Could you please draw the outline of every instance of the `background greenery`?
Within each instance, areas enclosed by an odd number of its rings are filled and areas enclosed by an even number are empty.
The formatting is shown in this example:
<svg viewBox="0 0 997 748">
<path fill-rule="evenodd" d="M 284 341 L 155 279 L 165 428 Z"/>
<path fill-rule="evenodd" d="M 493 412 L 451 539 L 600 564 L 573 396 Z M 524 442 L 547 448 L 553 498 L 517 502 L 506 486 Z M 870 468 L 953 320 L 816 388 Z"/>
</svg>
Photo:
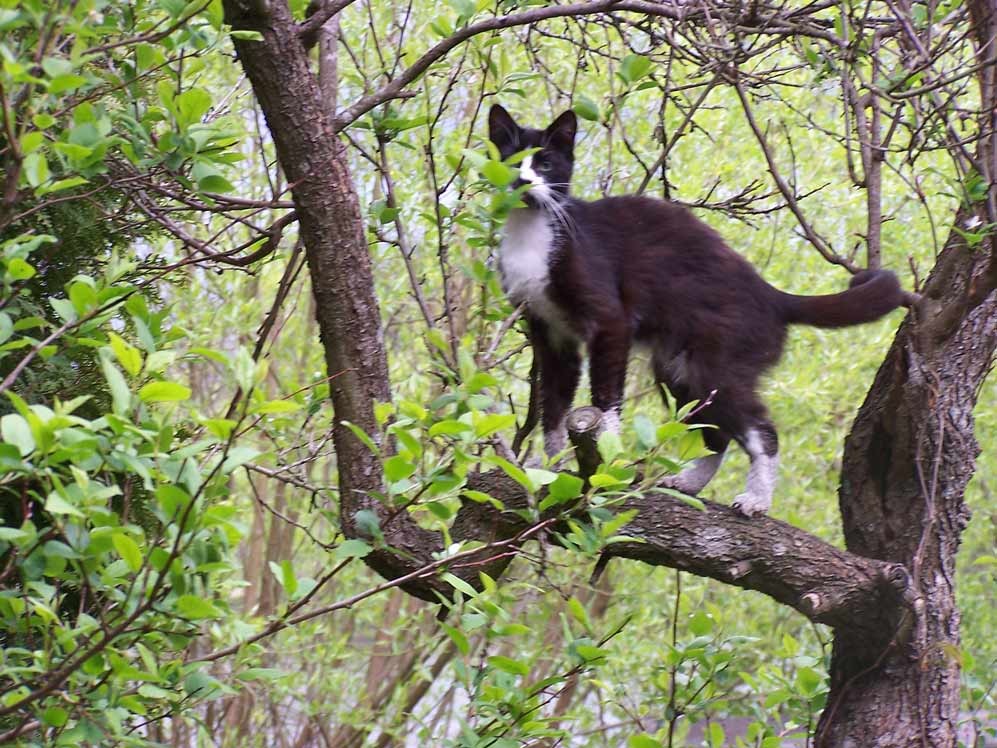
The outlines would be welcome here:
<svg viewBox="0 0 997 748">
<path fill-rule="evenodd" d="M 333 606 L 382 582 L 358 560 L 369 547 L 339 537 L 328 383 L 293 223 L 273 252 L 242 267 L 216 254 L 265 246 L 258 229 L 286 213 L 284 188 L 264 124 L 231 50 L 218 2 L 0 2 L 3 99 L 19 109 L 0 141 L 19 192 L 3 206 L 0 377 L 31 357 L 5 393 L 0 451 L 0 643 L 0 733 L 32 727 L 11 737 L 13 745 L 327 745 L 583 746 L 776 745 L 804 737 L 824 702 L 828 632 L 766 598 L 679 573 L 616 560 L 596 588 L 588 581 L 596 555 L 539 547 L 441 624 L 434 606 L 390 589 L 238 648 L 293 605 Z M 396 494 L 423 497 L 409 508 L 428 527 L 445 527 L 457 505 L 461 480 L 492 429 L 440 439 L 455 419 L 526 413 L 530 355 L 519 325 L 500 335 L 509 315 L 494 270 L 502 170 L 487 158 L 483 112 L 499 100 L 523 123 L 542 126 L 569 105 L 582 116 L 574 192 L 584 198 L 637 191 L 666 134 L 674 133 L 710 75 L 643 27 L 594 26 L 563 20 L 476 38 L 433 67 L 409 97 L 376 109 L 344 132 L 357 191 L 366 210 L 391 371 L 406 458 L 385 468 Z M 767 378 L 763 394 L 780 429 L 783 460 L 773 515 L 841 545 L 836 492 L 843 437 L 902 316 L 898 311 L 881 322 L 846 331 L 793 330 L 783 361 Z M 687 202 L 779 288 L 799 293 L 836 292 L 848 281 L 805 241 L 766 177 L 766 162 L 730 89 L 714 88 L 667 160 L 668 190 L 654 173 L 647 192 Z M 863 243 L 866 198 L 849 180 L 834 132 L 842 119 L 838 87 L 818 49 L 780 49 L 754 60 L 759 71 L 787 70 L 751 99 L 779 163 L 818 230 L 843 252 Z M 988 385 L 977 410 L 981 461 L 967 498 L 975 513 L 964 539 L 960 576 L 964 663 L 966 719 L 994 706 L 995 622 L 994 385 Z M 356 2 L 341 18 L 338 99 L 345 105 L 490 3 Z M 958 202 L 956 174 L 947 154 L 929 149 L 883 173 L 883 261 L 909 287 L 930 268 Z M 631 368 L 622 442 L 631 455 L 640 451 L 631 423 L 667 421 L 638 354 Z M 725 502 L 745 479 L 746 459 L 731 456 L 705 495 Z M 262 201 L 238 215 L 224 195 Z M 729 202 L 752 185 L 754 200 Z M 492 422 L 511 434 L 514 417 Z"/>
</svg>

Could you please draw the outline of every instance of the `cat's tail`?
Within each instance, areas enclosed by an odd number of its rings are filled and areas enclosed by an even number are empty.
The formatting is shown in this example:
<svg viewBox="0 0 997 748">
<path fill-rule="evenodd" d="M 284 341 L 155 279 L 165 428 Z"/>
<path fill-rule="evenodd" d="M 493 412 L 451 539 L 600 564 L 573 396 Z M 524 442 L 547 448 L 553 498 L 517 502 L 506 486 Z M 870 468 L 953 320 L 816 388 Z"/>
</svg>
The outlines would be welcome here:
<svg viewBox="0 0 997 748">
<path fill-rule="evenodd" d="M 865 270 L 857 273 L 852 277 L 848 290 L 835 294 L 815 296 L 802 296 L 778 292 L 784 318 L 788 322 L 827 328 L 844 327 L 874 321 L 900 306 L 909 306 L 913 296 L 903 291 L 895 274 L 887 270 Z"/>
</svg>

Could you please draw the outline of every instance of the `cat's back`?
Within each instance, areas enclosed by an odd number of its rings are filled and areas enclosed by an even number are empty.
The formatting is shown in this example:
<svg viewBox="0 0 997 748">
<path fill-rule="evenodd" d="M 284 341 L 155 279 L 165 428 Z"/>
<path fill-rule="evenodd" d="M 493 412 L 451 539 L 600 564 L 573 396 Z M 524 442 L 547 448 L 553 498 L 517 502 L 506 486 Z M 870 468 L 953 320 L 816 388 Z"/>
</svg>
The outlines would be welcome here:
<svg viewBox="0 0 997 748">
<path fill-rule="evenodd" d="M 766 314 L 773 291 L 747 260 L 727 246 L 719 234 L 683 206 L 646 196 L 620 196 L 605 198 L 578 206 L 584 224 L 585 246 L 581 253 L 591 265 L 603 268 L 612 276 L 621 298 L 637 318 L 647 321 L 672 317 L 678 309 L 689 318 L 719 312 L 735 315 L 755 310 L 759 314 Z"/>
<path fill-rule="evenodd" d="M 602 234 L 616 237 L 620 244 L 632 244 L 636 247 L 657 247 L 662 245 L 683 250 L 726 248 L 718 234 L 684 207 L 670 202 L 647 196 L 614 196 L 586 203 L 582 209 L 586 213 L 590 228 Z M 652 241 L 648 243 L 647 239 L 667 239 L 667 241 Z"/>
<path fill-rule="evenodd" d="M 615 196 L 577 205 L 576 209 L 585 228 L 591 251 L 610 256 L 619 262 L 622 270 L 643 271 L 667 266 L 672 277 L 699 274 L 708 266 L 715 274 L 745 278 L 750 283 L 756 275 L 750 263 L 728 247 L 718 233 L 683 206 L 655 198 L 643 196 Z"/>
</svg>

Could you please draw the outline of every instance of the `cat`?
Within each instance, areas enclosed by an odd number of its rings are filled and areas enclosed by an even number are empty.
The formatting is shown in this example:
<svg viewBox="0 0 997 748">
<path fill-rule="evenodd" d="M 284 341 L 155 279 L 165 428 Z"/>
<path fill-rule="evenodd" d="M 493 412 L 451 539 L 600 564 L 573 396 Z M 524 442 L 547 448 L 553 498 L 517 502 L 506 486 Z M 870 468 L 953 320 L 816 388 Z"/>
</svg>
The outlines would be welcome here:
<svg viewBox="0 0 997 748">
<path fill-rule="evenodd" d="M 555 456 L 566 447 L 565 418 L 572 404 L 582 368 L 581 347 L 587 348 L 593 405 L 602 410 L 604 427 L 618 432 L 628 356 L 635 343 L 650 347 L 654 381 L 667 387 L 679 404 L 701 401 L 694 420 L 712 426 L 703 430 L 704 443 L 713 453 L 695 460 L 668 482 L 672 487 L 692 496 L 699 493 L 714 476 L 732 439 L 743 448 L 751 460 L 745 489 L 732 504 L 747 517 L 770 510 L 778 466 L 778 434 L 756 392 L 759 378 L 781 355 L 789 323 L 835 328 L 873 321 L 909 301 L 893 273 L 882 269 L 854 274 L 848 291 L 825 296 L 798 296 L 779 291 L 764 281 L 749 262 L 726 246 L 719 235 L 682 206 L 643 196 L 609 197 L 587 203 L 570 195 L 577 121 L 573 111 L 565 111 L 543 130 L 520 127 L 502 106 L 495 104 L 489 111 L 489 138 L 504 159 L 525 150 L 512 188 L 525 187 L 523 206 L 510 210 L 499 249 L 499 267 L 505 292 L 514 304 L 524 304 L 531 343 L 539 364 L 541 412 L 546 454 Z"/>
</svg>

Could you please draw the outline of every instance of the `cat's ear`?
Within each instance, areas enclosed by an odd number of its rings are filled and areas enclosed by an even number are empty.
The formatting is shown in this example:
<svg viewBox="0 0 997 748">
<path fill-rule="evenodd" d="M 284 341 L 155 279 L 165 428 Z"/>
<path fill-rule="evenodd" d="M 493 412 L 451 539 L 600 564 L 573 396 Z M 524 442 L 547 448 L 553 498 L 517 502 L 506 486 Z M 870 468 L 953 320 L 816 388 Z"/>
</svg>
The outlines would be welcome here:
<svg viewBox="0 0 997 748">
<path fill-rule="evenodd" d="M 569 152 L 573 149 L 574 141 L 577 129 L 577 119 L 575 114 L 571 109 L 558 116 L 550 126 L 545 131 L 545 140 L 556 148 L 565 152 Z"/>
<path fill-rule="evenodd" d="M 518 137 L 519 128 L 511 116 L 501 105 L 494 104 L 489 111 L 489 139 L 501 150 L 513 145 Z"/>
</svg>

